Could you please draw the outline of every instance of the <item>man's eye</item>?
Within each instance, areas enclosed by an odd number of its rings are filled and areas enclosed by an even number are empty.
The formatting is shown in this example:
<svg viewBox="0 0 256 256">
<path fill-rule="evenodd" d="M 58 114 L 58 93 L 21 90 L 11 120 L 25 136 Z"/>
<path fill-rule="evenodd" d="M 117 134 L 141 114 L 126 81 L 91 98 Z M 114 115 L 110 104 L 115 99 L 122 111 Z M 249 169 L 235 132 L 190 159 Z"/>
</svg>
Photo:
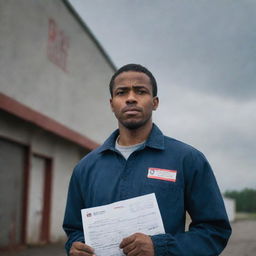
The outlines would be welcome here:
<svg viewBox="0 0 256 256">
<path fill-rule="evenodd" d="M 124 91 L 118 91 L 117 90 L 116 95 L 123 95 L 124 93 Z"/>
<path fill-rule="evenodd" d="M 138 90 L 137 93 L 141 95 L 146 93 L 146 91 L 144 90 Z"/>
</svg>

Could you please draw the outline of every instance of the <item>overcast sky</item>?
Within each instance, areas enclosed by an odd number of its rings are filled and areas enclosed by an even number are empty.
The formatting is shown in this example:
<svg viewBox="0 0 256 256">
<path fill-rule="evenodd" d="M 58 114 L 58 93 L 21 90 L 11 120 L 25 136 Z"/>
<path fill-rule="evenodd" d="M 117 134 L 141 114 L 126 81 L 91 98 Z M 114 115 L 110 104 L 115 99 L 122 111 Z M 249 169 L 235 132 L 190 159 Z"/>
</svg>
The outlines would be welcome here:
<svg viewBox="0 0 256 256">
<path fill-rule="evenodd" d="M 158 82 L 160 102 L 159 108 L 154 114 L 153 119 L 166 135 L 183 141 L 195 147 L 204 153 L 212 166 L 222 191 L 229 189 L 256 188 L 256 14 L 256 0 L 157 0 L 70 0 L 85 22 L 117 67 L 130 63 L 139 63 L 149 68 L 155 76 Z"/>
</svg>

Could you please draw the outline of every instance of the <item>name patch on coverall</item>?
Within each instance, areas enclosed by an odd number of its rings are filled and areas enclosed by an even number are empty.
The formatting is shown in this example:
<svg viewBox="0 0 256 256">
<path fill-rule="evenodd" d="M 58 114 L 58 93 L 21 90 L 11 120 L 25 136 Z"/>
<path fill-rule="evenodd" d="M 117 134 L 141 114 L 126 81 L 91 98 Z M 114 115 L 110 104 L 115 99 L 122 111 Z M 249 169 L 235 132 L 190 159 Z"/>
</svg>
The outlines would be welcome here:
<svg viewBox="0 0 256 256">
<path fill-rule="evenodd" d="M 169 181 L 176 182 L 176 177 L 177 171 L 175 170 L 171 170 L 155 168 L 148 168 L 148 174 L 147 176 L 148 178 L 157 179 Z"/>
</svg>

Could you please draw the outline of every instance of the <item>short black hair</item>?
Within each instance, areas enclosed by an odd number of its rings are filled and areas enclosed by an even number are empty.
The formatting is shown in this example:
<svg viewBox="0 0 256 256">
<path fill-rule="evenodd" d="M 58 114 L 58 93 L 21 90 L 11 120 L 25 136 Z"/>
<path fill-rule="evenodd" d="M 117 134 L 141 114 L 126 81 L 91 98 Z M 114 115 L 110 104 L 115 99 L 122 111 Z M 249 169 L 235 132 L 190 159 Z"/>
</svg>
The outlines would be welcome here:
<svg viewBox="0 0 256 256">
<path fill-rule="evenodd" d="M 150 78 L 151 86 L 152 84 L 152 89 L 153 97 L 157 96 L 157 84 L 156 80 L 151 72 L 145 67 L 139 64 L 127 64 L 118 69 L 113 75 L 110 81 L 109 86 L 111 97 L 113 97 L 113 93 L 114 81 L 115 79 L 120 73 L 125 72 L 131 71 L 140 72 L 145 74 Z"/>
</svg>

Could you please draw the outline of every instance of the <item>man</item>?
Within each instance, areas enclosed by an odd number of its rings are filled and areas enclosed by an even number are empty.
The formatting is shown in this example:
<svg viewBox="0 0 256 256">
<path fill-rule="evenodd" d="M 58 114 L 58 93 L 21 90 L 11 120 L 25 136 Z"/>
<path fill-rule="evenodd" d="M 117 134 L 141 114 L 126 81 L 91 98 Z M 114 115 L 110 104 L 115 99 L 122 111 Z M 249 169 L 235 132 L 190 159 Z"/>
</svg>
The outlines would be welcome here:
<svg viewBox="0 0 256 256">
<path fill-rule="evenodd" d="M 129 64 L 119 69 L 113 76 L 110 82 L 110 90 L 111 96 L 110 103 L 112 110 L 118 121 L 118 129 L 106 140 L 104 144 L 84 157 L 75 168 L 70 183 L 66 210 L 63 227 L 68 236 L 66 248 L 69 255 L 83 255 L 88 256 L 94 254 L 94 249 L 84 243 L 81 215 L 80 209 L 99 206 L 151 193 L 155 193 L 166 233 L 149 237 L 145 234 L 137 233 L 123 239 L 120 243 L 120 247 L 126 255 L 131 256 L 135 255 L 146 256 L 160 255 L 211 256 L 219 255 L 225 246 L 231 233 L 231 228 L 225 210 L 221 194 L 210 166 L 203 154 L 190 146 L 174 139 L 164 136 L 156 125 L 152 121 L 152 111 L 157 109 L 159 101 L 157 94 L 157 84 L 151 72 L 141 65 Z M 189 231 L 185 232 L 185 214 L 187 210 L 192 220 Z M 173 173 L 172 178 L 168 178 L 168 171 Z M 159 179 L 151 174 L 156 171 Z"/>
</svg>

